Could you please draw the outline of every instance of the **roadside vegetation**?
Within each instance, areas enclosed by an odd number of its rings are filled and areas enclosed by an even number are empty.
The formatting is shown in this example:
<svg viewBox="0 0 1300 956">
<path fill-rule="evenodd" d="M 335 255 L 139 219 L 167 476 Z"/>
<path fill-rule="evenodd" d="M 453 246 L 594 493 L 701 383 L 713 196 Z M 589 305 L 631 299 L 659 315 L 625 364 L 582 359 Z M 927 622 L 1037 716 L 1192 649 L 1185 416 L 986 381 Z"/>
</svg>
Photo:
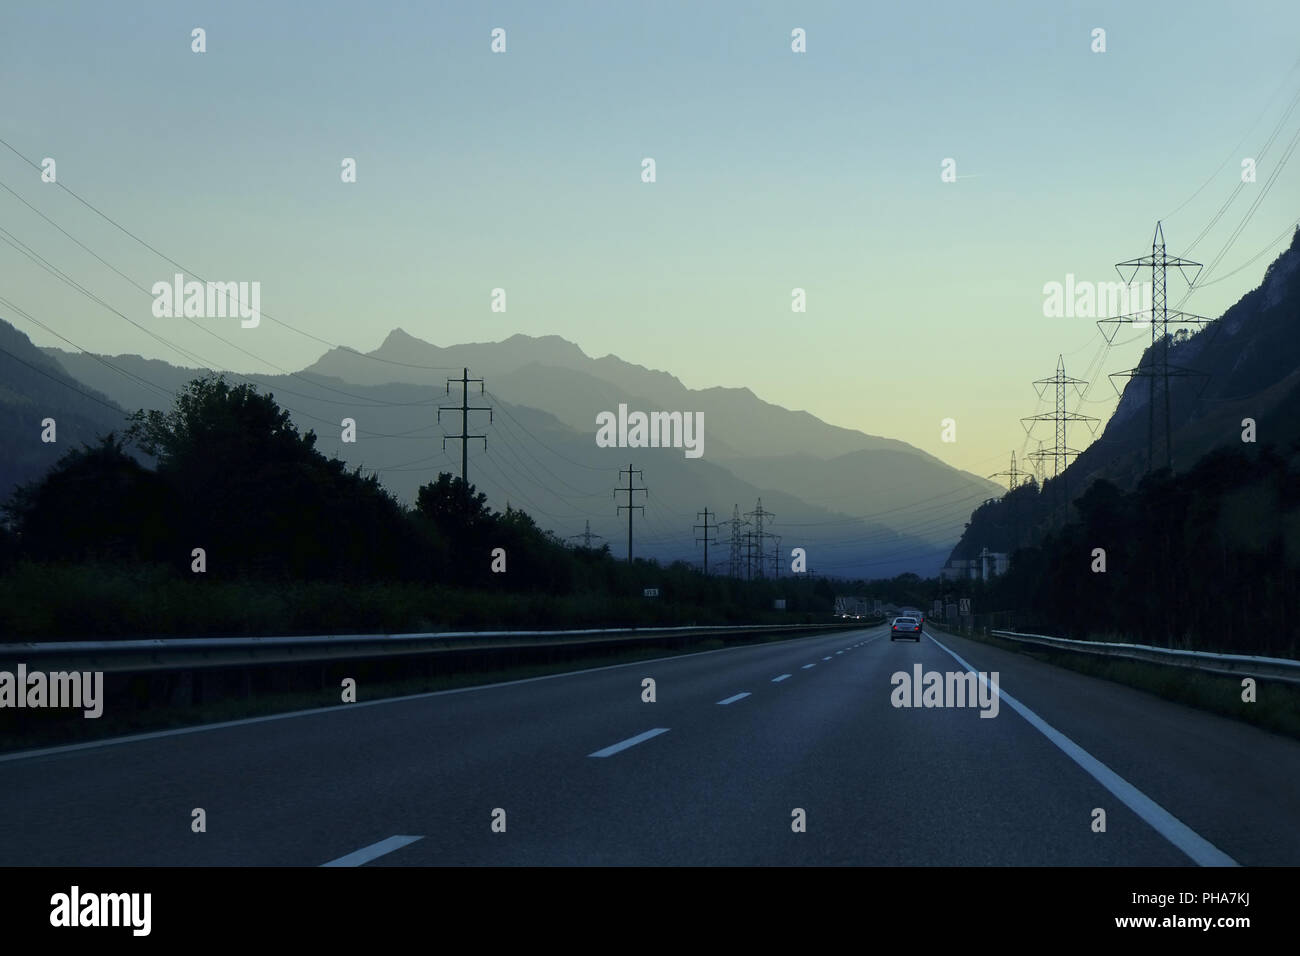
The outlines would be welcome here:
<svg viewBox="0 0 1300 956">
<path fill-rule="evenodd" d="M 404 506 L 371 475 L 315 451 L 315 433 L 300 433 L 272 396 L 213 375 L 190 383 L 170 411 L 137 411 L 124 435 L 105 435 L 94 445 L 71 450 L 40 480 L 16 489 L 4 508 L 0 539 L 0 634 L 24 640 L 657 625 L 826 622 L 835 600 L 830 582 L 790 578 L 747 582 L 702 574 L 685 563 L 616 560 L 608 548 L 571 547 L 518 508 L 495 513 L 476 489 L 445 473 L 420 488 L 413 506 Z"/>
</svg>

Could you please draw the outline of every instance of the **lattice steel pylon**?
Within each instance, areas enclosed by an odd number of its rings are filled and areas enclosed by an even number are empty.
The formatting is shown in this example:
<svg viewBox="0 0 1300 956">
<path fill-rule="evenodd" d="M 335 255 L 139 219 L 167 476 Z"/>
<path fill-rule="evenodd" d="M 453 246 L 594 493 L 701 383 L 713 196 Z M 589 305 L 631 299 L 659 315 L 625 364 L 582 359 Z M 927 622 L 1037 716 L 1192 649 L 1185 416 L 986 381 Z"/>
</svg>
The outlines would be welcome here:
<svg viewBox="0 0 1300 956">
<path fill-rule="evenodd" d="M 757 501 L 755 510 L 746 514 L 745 518 L 753 518 L 755 531 L 748 533 L 747 537 L 750 542 L 750 549 L 747 553 L 747 577 L 752 574 L 752 569 L 756 569 L 758 578 L 764 577 L 764 566 L 766 559 L 763 551 L 765 538 L 773 537 L 772 533 L 764 531 L 764 519 L 775 518 L 774 514 L 764 509 L 760 497 Z M 754 559 L 755 553 L 757 557 L 756 563 Z"/>
<path fill-rule="evenodd" d="M 988 479 L 995 479 L 1004 477 L 1008 479 L 1009 490 L 1013 490 L 1022 484 L 1031 480 L 1031 476 L 1027 473 L 1018 469 L 1015 452 L 1012 450 L 1010 458 L 1010 465 L 1009 470 L 990 475 Z"/>
<path fill-rule="evenodd" d="M 1024 484 L 1033 483 L 1034 477 L 1018 469 L 1015 452 L 1011 450 L 1010 465 L 1009 470 L 988 476 L 991 480 L 1003 477 L 1008 478 L 1009 492 Z M 1010 502 L 1013 530 L 1013 551 L 1020 547 L 1020 514 L 1019 501 L 1013 497 Z"/>
<path fill-rule="evenodd" d="M 721 524 L 730 526 L 728 575 L 733 578 L 739 578 L 742 566 L 742 560 L 741 556 L 742 542 L 745 538 L 739 529 L 749 523 L 741 519 L 738 504 L 733 504 L 733 518 Z"/>
<path fill-rule="evenodd" d="M 1083 394 L 1077 387 L 1088 384 L 1080 379 L 1067 377 L 1062 356 L 1058 356 L 1057 374 L 1050 378 L 1038 380 L 1033 383 L 1041 398 L 1049 385 L 1055 387 L 1055 411 L 1022 418 L 1022 422 L 1051 421 L 1055 423 L 1054 445 L 1030 454 L 1030 458 L 1039 461 L 1051 459 L 1053 463 L 1053 478 L 1065 472 L 1070 457 L 1080 455 L 1080 450 L 1069 448 L 1067 441 L 1067 423 L 1071 421 L 1097 422 L 1096 418 L 1068 411 L 1066 407 L 1067 386 L 1073 385 L 1078 393 Z"/>
<path fill-rule="evenodd" d="M 1130 287 L 1139 269 L 1150 267 L 1152 275 L 1152 299 L 1150 311 L 1101 319 L 1097 323 L 1108 343 L 1112 343 L 1120 325 L 1129 324 L 1140 327 L 1149 322 L 1151 326 L 1151 347 L 1137 368 L 1111 374 L 1112 385 L 1116 377 L 1147 378 L 1149 382 L 1148 403 L 1148 444 L 1147 471 L 1153 471 L 1158 455 L 1158 444 L 1163 437 L 1165 468 L 1172 468 L 1170 400 L 1170 378 L 1209 377 L 1205 373 L 1169 363 L 1169 326 L 1203 325 L 1214 320 L 1167 308 L 1167 271 L 1169 267 L 1177 268 L 1191 287 L 1199 275 L 1203 264 L 1167 255 L 1161 222 L 1156 223 L 1151 255 L 1115 264 L 1120 276 L 1124 280 L 1124 269 L 1132 269 L 1126 282 Z M 1157 382 L 1162 393 L 1162 428 L 1157 425 Z M 1195 268 L 1195 274 L 1189 279 L 1183 270 Z M 1107 326 L 1115 327 L 1107 334 Z"/>
<path fill-rule="evenodd" d="M 1083 392 L 1078 386 L 1087 384 L 1083 380 L 1067 377 L 1062 356 L 1058 356 L 1057 373 L 1051 378 L 1034 381 L 1035 386 L 1041 399 L 1048 385 L 1055 386 L 1055 411 L 1022 418 L 1022 422 L 1053 421 L 1055 426 L 1053 447 L 1030 454 L 1032 459 L 1042 462 L 1050 458 L 1053 462 L 1053 477 L 1061 479 L 1055 483 L 1058 508 L 1061 520 L 1065 520 L 1064 508 L 1069 500 L 1067 485 L 1064 476 L 1071 456 L 1077 456 L 1080 451 L 1069 447 L 1067 440 L 1067 424 L 1072 421 L 1097 422 L 1096 418 L 1066 410 L 1066 387 L 1073 385 L 1080 396 Z M 1026 431 L 1033 429 L 1030 423 Z"/>
<path fill-rule="evenodd" d="M 603 536 L 590 531 L 590 523 L 588 518 L 585 523 L 585 530 L 581 533 L 569 536 L 569 540 L 582 538 L 583 542 L 583 546 L 586 550 L 591 548 L 591 540 L 594 538 L 602 538 Z"/>
</svg>

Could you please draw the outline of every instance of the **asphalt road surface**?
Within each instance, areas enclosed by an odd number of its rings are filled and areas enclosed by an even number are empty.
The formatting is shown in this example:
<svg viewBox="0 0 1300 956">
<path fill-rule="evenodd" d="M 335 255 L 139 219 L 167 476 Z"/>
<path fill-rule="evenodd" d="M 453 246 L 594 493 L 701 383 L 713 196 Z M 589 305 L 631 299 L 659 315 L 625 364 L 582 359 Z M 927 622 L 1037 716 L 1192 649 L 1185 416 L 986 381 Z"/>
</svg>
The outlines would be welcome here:
<svg viewBox="0 0 1300 956">
<path fill-rule="evenodd" d="M 917 642 L 890 642 L 885 626 L 382 702 L 359 703 L 205 729 L 0 758 L 0 865 L 634 865 L 1300 865 L 1300 742 L 941 632 Z M 895 672 L 966 670 L 955 655 L 979 672 L 999 673 L 998 715 L 982 718 L 978 707 L 903 708 L 891 704 Z M 193 809 L 206 811 L 206 833 L 191 831 Z M 654 678 L 657 701 L 644 703 L 642 679 Z M 1105 832 L 1093 832 L 1097 808 L 1105 811 Z"/>
</svg>

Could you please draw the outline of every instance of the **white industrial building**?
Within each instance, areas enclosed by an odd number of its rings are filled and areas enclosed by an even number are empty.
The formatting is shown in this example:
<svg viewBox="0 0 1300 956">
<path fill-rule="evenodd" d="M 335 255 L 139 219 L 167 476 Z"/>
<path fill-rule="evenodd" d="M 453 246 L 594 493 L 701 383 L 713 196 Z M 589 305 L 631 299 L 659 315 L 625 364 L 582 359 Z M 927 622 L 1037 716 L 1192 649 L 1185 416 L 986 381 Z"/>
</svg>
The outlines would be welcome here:
<svg viewBox="0 0 1300 956">
<path fill-rule="evenodd" d="M 940 578 L 944 580 L 989 580 L 992 576 L 1005 574 L 1009 567 L 1010 557 L 1007 553 L 990 552 L 987 548 L 983 548 L 977 557 L 966 559 L 951 559 L 940 571 Z"/>
</svg>

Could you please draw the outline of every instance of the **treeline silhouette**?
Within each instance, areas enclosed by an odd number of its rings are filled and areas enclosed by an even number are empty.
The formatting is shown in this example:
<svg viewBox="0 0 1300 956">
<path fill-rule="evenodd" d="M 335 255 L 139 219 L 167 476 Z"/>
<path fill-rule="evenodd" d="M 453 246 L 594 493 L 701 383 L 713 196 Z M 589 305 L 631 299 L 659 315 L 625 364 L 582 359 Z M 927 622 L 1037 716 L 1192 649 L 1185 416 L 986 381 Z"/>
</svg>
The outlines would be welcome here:
<svg viewBox="0 0 1300 956">
<path fill-rule="evenodd" d="M 1005 609 L 1023 629 L 1042 628 L 1062 636 L 1088 637 L 1107 636 L 1168 646 L 1295 657 L 1300 644 L 1300 442 L 1284 453 L 1271 446 L 1222 449 L 1207 454 L 1185 473 L 1156 472 L 1127 493 L 1105 479 L 1096 481 L 1073 502 L 1073 520 L 1044 534 L 1037 545 L 1017 550 L 1008 573 L 982 589 L 986 610 Z M 984 518 L 997 521 L 1005 534 L 1014 514 L 1010 496 Z M 1094 549 L 1104 549 L 1105 571 L 1092 570 L 1100 565 Z M 1033 505 L 1051 510 L 1046 492 Z M 1017 497 L 1029 498 L 1028 488 Z"/>
<path fill-rule="evenodd" d="M 387 627 L 745 622 L 772 618 L 773 597 L 785 597 L 788 609 L 779 619 L 829 615 L 834 598 L 829 583 L 800 580 L 745 582 L 703 575 L 688 565 L 616 561 L 607 548 L 572 548 L 518 508 L 494 513 L 482 493 L 445 473 L 420 488 L 413 507 L 405 507 L 371 475 L 317 452 L 314 432 L 300 433 L 272 395 L 212 375 L 189 383 L 169 411 L 137 411 L 125 432 L 66 453 L 42 479 L 16 489 L 4 509 L 7 524 L 0 536 L 0 592 L 27 593 L 27 606 L 0 609 L 0 630 L 39 635 L 91 628 L 102 634 L 233 631 L 272 627 L 287 632 L 332 627 Z M 178 603 L 205 601 L 224 586 L 230 602 L 264 600 L 269 591 L 303 594 L 303 602 L 270 602 L 261 613 L 177 608 Z M 493 572 L 494 549 L 504 550 L 505 572 Z M 203 549 L 204 572 L 194 573 L 195 549 Z M 358 607 L 342 608 L 335 594 L 348 593 Z M 641 596 L 648 586 L 660 589 L 658 600 Z M 70 602 L 99 605 L 79 608 L 56 606 Z M 317 613 L 302 603 L 332 607 Z"/>
</svg>

